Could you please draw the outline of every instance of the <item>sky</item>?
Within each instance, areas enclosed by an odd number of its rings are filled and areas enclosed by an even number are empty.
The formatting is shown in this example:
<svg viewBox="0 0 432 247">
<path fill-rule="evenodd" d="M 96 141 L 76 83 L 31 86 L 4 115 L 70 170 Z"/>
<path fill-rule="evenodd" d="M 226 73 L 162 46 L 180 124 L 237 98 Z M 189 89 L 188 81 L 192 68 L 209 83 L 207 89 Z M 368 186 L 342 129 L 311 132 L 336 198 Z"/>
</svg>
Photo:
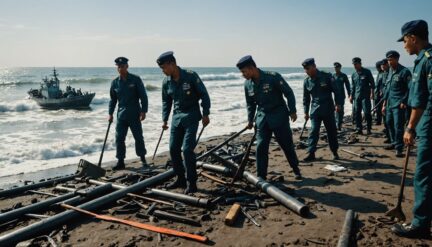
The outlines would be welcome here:
<svg viewBox="0 0 432 247">
<path fill-rule="evenodd" d="M 402 43 L 395 42 L 401 35 L 400 28 L 405 22 L 416 19 L 425 19 L 432 27 L 432 0 L 363 0 L 359 1 L 343 0 L 296 0 L 182 0 L 133 1 L 89 0 L 44 0 L 32 1 L 16 0 L 12 1 L 0 0 L 0 67 L 109 67 L 114 65 L 113 60 L 120 55 L 130 58 L 130 67 L 156 67 L 155 59 L 162 53 L 169 50 L 174 51 L 179 64 L 188 67 L 233 67 L 242 55 L 252 55 L 259 66 L 266 67 L 299 67 L 305 58 L 314 57 L 318 66 L 329 67 L 337 60 L 346 66 L 351 66 L 351 59 L 356 56 L 361 57 L 365 66 L 372 66 L 385 55 L 388 50 L 398 50 L 401 54 L 401 63 L 411 67 L 415 57 L 406 55 Z"/>
</svg>

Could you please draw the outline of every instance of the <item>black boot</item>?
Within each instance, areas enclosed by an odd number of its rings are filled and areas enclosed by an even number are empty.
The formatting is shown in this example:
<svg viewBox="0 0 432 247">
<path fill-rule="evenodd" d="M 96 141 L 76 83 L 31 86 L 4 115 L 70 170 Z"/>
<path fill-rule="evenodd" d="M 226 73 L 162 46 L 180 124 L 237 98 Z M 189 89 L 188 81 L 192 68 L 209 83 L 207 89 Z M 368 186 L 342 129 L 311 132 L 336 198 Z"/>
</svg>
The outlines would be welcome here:
<svg viewBox="0 0 432 247">
<path fill-rule="evenodd" d="M 185 177 L 183 177 L 177 176 L 176 180 L 174 180 L 174 181 L 170 183 L 165 186 L 166 189 L 185 188 L 186 188 L 186 181 Z"/>
<path fill-rule="evenodd" d="M 334 153 L 333 151 L 333 160 L 339 160 L 340 158 L 336 150 Z"/>
<path fill-rule="evenodd" d="M 371 135 L 372 134 L 371 129 L 367 129 L 367 135 Z"/>
<path fill-rule="evenodd" d="M 429 239 L 430 237 L 430 227 L 416 227 L 411 225 L 395 224 L 391 229 L 393 233 L 394 233 L 399 236 L 403 237 L 412 238 L 424 238 Z"/>
<path fill-rule="evenodd" d="M 308 156 L 303 159 L 304 162 L 308 162 L 316 160 L 315 154 L 316 153 L 312 152 L 308 154 Z"/>
<path fill-rule="evenodd" d="M 142 163 L 142 167 L 145 168 L 149 167 L 148 166 L 145 156 L 141 156 L 140 159 Z"/>
<path fill-rule="evenodd" d="M 390 144 L 386 146 L 383 148 L 387 150 L 391 150 L 395 149 L 395 146 L 393 144 Z"/>
<path fill-rule="evenodd" d="M 387 138 L 388 139 L 384 140 L 385 145 L 386 144 L 390 144 L 391 142 L 391 140 Z"/>
<path fill-rule="evenodd" d="M 125 169 L 125 164 L 123 159 L 119 159 L 116 165 L 117 166 L 115 166 L 111 169 L 116 170 L 120 170 Z"/>
<path fill-rule="evenodd" d="M 186 189 L 184 190 L 184 194 L 189 194 L 196 193 L 198 191 L 197 187 L 196 182 L 192 183 L 189 183 L 188 181 Z"/>
<path fill-rule="evenodd" d="M 397 150 L 395 154 L 396 157 L 400 158 L 404 157 L 404 155 L 402 151 L 403 150 Z"/>
<path fill-rule="evenodd" d="M 363 131 L 361 129 L 357 129 L 355 133 L 361 135 L 363 134 Z"/>
</svg>

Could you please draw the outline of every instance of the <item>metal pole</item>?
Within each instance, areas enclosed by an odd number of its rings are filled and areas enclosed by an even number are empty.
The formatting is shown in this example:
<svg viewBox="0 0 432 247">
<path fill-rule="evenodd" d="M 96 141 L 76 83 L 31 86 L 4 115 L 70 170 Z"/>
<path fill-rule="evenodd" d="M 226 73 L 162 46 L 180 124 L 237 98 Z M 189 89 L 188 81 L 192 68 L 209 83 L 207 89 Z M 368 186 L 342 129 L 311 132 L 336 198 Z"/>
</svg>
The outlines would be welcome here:
<svg viewBox="0 0 432 247">
<path fill-rule="evenodd" d="M 0 198 L 4 197 L 15 196 L 16 196 L 26 191 L 40 188 L 52 186 L 58 183 L 62 183 L 75 179 L 76 175 L 74 174 L 75 175 L 70 175 L 63 177 L 52 179 L 37 183 L 22 186 L 5 190 L 1 191 L 0 192 Z"/>
<path fill-rule="evenodd" d="M 309 210 L 308 206 L 307 206 L 291 196 L 282 191 L 273 185 L 262 179 L 253 175 L 249 172 L 245 171 L 242 176 L 246 180 L 251 184 L 255 185 L 258 188 L 289 209 L 293 211 L 301 216 L 305 216 L 308 214 Z M 202 167 L 204 169 L 216 172 L 219 172 L 229 176 L 234 172 L 228 168 L 220 166 L 209 164 L 202 162 L 197 162 L 197 165 Z M 235 162 L 228 161 L 224 161 L 230 163 L 230 166 L 236 166 Z"/>
<path fill-rule="evenodd" d="M 206 157 L 215 151 L 219 149 L 223 146 L 227 144 L 229 142 L 237 137 L 249 128 L 245 127 L 245 128 L 231 136 L 226 140 L 220 144 L 203 154 L 196 158 L 198 159 L 195 160 L 199 160 Z"/>
<path fill-rule="evenodd" d="M 151 189 L 151 194 L 154 195 L 163 197 L 176 201 L 199 207 L 209 207 L 210 203 L 208 199 L 204 198 L 200 198 L 187 195 L 158 189 Z"/>
<path fill-rule="evenodd" d="M 345 219 L 342 230 L 340 236 L 337 246 L 338 247 L 349 247 L 351 233 L 352 231 L 352 227 L 355 215 L 354 213 L 351 209 L 346 212 L 346 214 Z"/>
<path fill-rule="evenodd" d="M 66 211 L 38 222 L 0 236 L 0 246 L 7 246 L 14 245 L 21 241 L 29 239 L 33 237 L 49 231 L 58 227 L 73 219 L 81 219 L 81 213 L 71 210 L 66 210 Z M 127 193 L 132 193 L 140 191 L 148 187 L 169 179 L 175 176 L 174 169 L 169 169 L 169 170 L 125 188 L 111 193 L 85 203 L 78 207 L 85 210 L 94 210 L 113 202 L 127 195 Z"/>
</svg>

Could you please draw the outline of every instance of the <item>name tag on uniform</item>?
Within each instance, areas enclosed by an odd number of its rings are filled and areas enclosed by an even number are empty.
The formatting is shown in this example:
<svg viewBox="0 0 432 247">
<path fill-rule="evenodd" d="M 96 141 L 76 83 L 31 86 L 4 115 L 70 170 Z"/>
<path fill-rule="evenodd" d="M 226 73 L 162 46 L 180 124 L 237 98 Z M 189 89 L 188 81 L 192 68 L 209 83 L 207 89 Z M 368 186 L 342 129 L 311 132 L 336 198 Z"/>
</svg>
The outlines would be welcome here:
<svg viewBox="0 0 432 247">
<path fill-rule="evenodd" d="M 366 79 L 366 76 L 361 76 L 360 79 L 362 80 Z"/>
<path fill-rule="evenodd" d="M 135 84 L 129 84 L 128 87 L 130 88 L 134 88 L 135 86 Z"/>
<path fill-rule="evenodd" d="M 395 81 L 398 81 L 399 79 L 399 75 L 396 75 L 393 77 Z"/>
<path fill-rule="evenodd" d="M 192 86 L 188 83 L 183 83 L 182 87 L 184 91 L 185 90 L 189 90 L 191 87 Z"/>
<path fill-rule="evenodd" d="M 320 82 L 320 86 L 323 87 L 327 87 L 327 83 L 324 81 L 322 82 Z"/>
</svg>

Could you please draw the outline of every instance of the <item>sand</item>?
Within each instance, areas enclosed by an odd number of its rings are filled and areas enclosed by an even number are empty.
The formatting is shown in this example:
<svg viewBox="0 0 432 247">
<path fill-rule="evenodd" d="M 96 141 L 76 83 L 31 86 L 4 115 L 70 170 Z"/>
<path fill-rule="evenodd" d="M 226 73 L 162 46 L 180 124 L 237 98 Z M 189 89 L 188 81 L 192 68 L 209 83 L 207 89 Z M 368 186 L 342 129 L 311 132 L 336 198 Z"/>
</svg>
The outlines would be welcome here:
<svg viewBox="0 0 432 247">
<path fill-rule="evenodd" d="M 368 152 L 371 159 L 376 159 L 378 163 L 372 163 L 353 155 L 340 151 L 340 160 L 334 162 L 326 141 L 320 140 L 317 154 L 318 160 L 310 163 L 300 163 L 304 180 L 295 180 L 287 161 L 277 143 L 271 142 L 268 180 L 310 207 L 311 213 L 308 217 L 302 217 L 280 205 L 249 211 L 262 226 L 258 227 L 241 215 L 233 226 L 226 226 L 223 220 L 231 205 L 218 205 L 215 209 L 209 210 L 192 207 L 188 215 L 199 220 L 203 226 L 199 227 L 163 220 L 153 222 L 137 217 L 137 211 L 131 212 L 114 213 L 116 217 L 162 226 L 207 236 L 210 240 L 208 245 L 217 246 L 336 246 L 347 209 L 353 209 L 358 216 L 354 228 L 354 246 L 432 246 L 432 240 L 416 240 L 397 237 L 390 230 L 391 224 L 382 221 L 385 212 L 396 204 L 404 159 L 394 157 L 394 151 L 384 150 L 382 126 L 374 126 L 372 136 L 358 135 L 358 142 L 351 144 L 342 143 L 347 136 L 341 133 L 340 147 L 359 153 Z M 60 233 L 54 234 L 53 238 L 59 246 L 200 246 L 204 244 L 176 237 L 166 236 L 124 225 L 93 219 L 83 215 L 80 219 L 68 223 Z M 415 163 L 415 149 L 410 159 L 404 200 L 402 206 L 408 220 L 412 218 L 413 195 L 412 179 Z M 200 175 L 198 182 L 199 192 L 194 195 L 213 199 L 221 192 L 221 185 Z M 9 208 L 20 201 L 25 205 L 30 204 L 33 198 L 41 200 L 50 196 L 28 194 L 0 200 L 0 209 Z M 0 236 L 38 220 L 24 219 L 0 228 Z M 219 136 L 205 140 L 197 146 L 197 151 L 201 151 L 224 140 L 228 136 Z M 155 159 L 153 167 L 158 171 L 162 170 L 168 158 L 167 153 L 162 153 Z M 112 175 L 137 172 L 140 164 L 135 160 L 127 163 L 128 170 L 116 172 Z M 110 214 L 121 207 L 122 201 L 105 207 L 97 212 L 103 214 Z M 345 167 L 347 171 L 335 172 L 327 170 L 325 166 L 335 164 Z M 232 143 L 246 143 L 251 137 L 251 133 L 246 133 Z M 247 191 L 262 195 L 252 187 L 241 183 Z M 296 149 L 300 159 L 305 156 L 305 149 Z M 295 130 L 293 140 L 298 140 L 299 131 Z M 246 169 L 255 174 L 255 167 L 250 166 Z M 226 177 L 208 172 L 227 181 Z M 50 187 L 40 191 L 54 192 Z M 47 241 L 37 241 L 41 245 L 47 245 Z M 46 213 L 51 215 L 62 210 L 57 210 Z"/>
</svg>

